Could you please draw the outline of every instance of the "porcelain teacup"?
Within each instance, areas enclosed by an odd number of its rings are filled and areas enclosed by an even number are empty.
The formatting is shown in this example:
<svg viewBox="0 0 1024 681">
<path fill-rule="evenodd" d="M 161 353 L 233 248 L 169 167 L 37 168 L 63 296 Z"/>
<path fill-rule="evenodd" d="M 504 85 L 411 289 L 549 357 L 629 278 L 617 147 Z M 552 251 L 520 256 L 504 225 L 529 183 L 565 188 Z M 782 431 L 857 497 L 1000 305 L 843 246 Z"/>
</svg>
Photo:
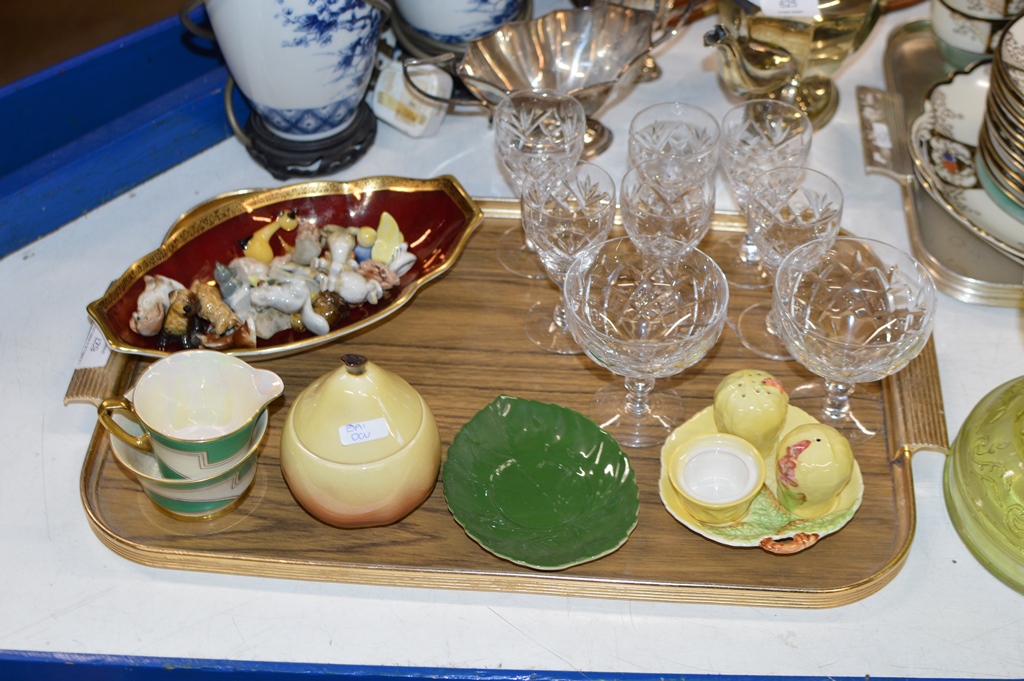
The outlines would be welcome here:
<svg viewBox="0 0 1024 681">
<path fill-rule="evenodd" d="M 163 477 L 174 479 L 205 479 L 232 468 L 251 448 L 258 420 L 268 404 L 283 393 L 283 382 L 274 372 L 253 368 L 237 357 L 210 350 L 193 350 L 174 354 L 151 365 L 125 396 L 108 398 L 98 408 L 99 420 L 113 435 L 132 447 L 155 454 Z M 117 413 L 139 425 L 142 431 L 138 436 L 130 434 L 112 417 Z"/>
<path fill-rule="evenodd" d="M 134 475 L 145 493 L 159 510 L 170 517 L 181 520 L 208 520 L 227 514 L 236 508 L 247 498 L 256 478 L 259 445 L 266 431 L 269 417 L 264 409 L 259 418 L 250 444 L 229 468 L 201 479 L 165 478 L 154 455 L 131 446 L 113 434 L 109 435 L 112 452 L 121 465 Z M 126 430 L 137 435 L 142 435 L 142 429 L 137 423 L 119 414 L 113 418 Z"/>
<path fill-rule="evenodd" d="M 755 447 L 741 438 L 723 433 L 713 433 L 695 437 L 680 444 L 668 462 L 668 477 L 685 507 L 696 520 L 709 525 L 727 524 L 740 519 L 747 511 L 764 484 L 766 472 L 763 458 Z"/>
<path fill-rule="evenodd" d="M 955 3 L 947 0 L 930 0 L 930 16 L 932 29 L 936 37 L 936 45 L 946 65 L 955 70 L 962 70 L 972 63 L 991 55 L 996 47 L 1003 32 L 1013 19 L 1013 15 L 992 16 L 988 15 L 976 15 L 957 8 Z"/>
</svg>

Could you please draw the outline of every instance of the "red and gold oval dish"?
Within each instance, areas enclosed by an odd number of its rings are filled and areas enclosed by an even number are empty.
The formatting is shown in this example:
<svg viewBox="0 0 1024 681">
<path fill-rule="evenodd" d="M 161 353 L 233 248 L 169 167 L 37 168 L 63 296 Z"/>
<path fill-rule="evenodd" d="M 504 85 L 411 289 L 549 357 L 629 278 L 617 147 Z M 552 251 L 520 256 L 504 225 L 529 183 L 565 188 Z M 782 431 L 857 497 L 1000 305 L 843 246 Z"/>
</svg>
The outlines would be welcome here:
<svg viewBox="0 0 1024 681">
<path fill-rule="evenodd" d="M 314 181 L 272 189 L 242 192 L 212 201 L 183 215 L 168 233 L 160 247 L 138 260 L 113 282 L 104 296 L 88 305 L 87 310 L 114 351 L 153 357 L 165 356 L 179 349 L 172 345 L 161 347 L 158 336 L 146 337 L 132 331 L 129 322 L 144 286 L 144 276 L 161 274 L 188 285 L 196 279 L 212 281 L 216 262 L 225 264 L 244 253 L 240 244 L 284 211 L 316 216 L 319 221 L 347 226 L 377 225 L 383 212 L 393 215 L 417 261 L 401 277 L 400 283 L 375 304 L 355 305 L 339 327 L 322 336 L 303 331 L 285 330 L 266 340 L 260 339 L 255 348 L 234 348 L 223 351 L 256 360 L 286 355 L 339 339 L 384 319 L 409 302 L 421 286 L 445 273 L 455 263 L 484 214 L 454 177 L 445 175 L 430 179 L 416 179 L 382 176 L 344 182 Z M 279 231 L 271 241 L 276 255 L 293 245 L 296 233 Z"/>
</svg>

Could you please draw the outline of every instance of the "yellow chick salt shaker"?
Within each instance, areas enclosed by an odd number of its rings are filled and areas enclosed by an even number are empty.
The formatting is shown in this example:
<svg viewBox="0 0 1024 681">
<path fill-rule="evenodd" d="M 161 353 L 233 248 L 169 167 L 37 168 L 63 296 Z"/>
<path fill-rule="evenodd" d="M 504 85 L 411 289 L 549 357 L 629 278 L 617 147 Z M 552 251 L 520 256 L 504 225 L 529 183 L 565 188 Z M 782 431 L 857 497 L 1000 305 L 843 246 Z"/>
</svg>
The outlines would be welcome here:
<svg viewBox="0 0 1024 681">
<path fill-rule="evenodd" d="M 713 416 L 718 430 L 741 438 L 749 442 L 767 459 L 773 451 L 786 421 L 789 399 L 780 381 L 766 371 L 747 369 L 734 372 L 721 381 L 714 394 Z"/>
<path fill-rule="evenodd" d="M 776 476 L 779 501 L 795 515 L 805 518 L 816 518 L 826 515 L 834 509 L 841 492 L 851 479 L 854 467 L 854 457 L 849 442 L 833 427 L 823 424 L 812 423 L 798 426 L 785 434 L 779 442 L 776 465 Z"/>
</svg>

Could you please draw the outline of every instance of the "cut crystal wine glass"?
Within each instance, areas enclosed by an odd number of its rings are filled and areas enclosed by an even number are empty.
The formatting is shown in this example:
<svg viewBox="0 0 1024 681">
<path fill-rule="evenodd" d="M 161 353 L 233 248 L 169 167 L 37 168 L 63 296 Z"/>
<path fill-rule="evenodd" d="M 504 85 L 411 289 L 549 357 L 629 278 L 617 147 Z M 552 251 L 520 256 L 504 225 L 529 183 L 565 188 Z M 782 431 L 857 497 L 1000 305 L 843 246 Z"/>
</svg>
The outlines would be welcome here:
<svg viewBox="0 0 1024 681">
<path fill-rule="evenodd" d="M 607 172 L 592 163 L 582 162 L 566 172 L 559 163 L 541 165 L 526 179 L 521 198 L 523 226 L 541 261 L 550 280 L 561 289 L 567 271 L 577 253 L 593 244 L 606 239 L 613 225 L 616 209 L 616 183 Z M 582 349 L 569 333 L 561 291 L 535 303 L 527 312 L 525 323 L 527 336 L 539 347 L 560 354 L 580 354 Z"/>
<path fill-rule="evenodd" d="M 572 96 L 550 90 L 517 90 L 500 100 L 494 112 L 495 146 L 497 155 L 508 182 L 517 197 L 521 195 L 524 181 L 535 168 L 546 163 L 559 162 L 568 170 L 580 160 L 583 151 L 587 124 L 583 106 Z M 531 245 L 527 242 L 522 228 L 514 227 L 504 233 L 499 241 L 497 254 L 499 261 L 511 273 L 530 278 L 544 278 L 546 274 Z"/>
<path fill-rule="evenodd" d="M 683 242 L 694 248 L 701 241 L 710 228 L 715 204 L 715 185 L 713 176 L 700 167 L 682 158 L 669 156 L 646 160 L 628 170 L 621 181 L 620 196 L 622 223 L 627 234 L 631 236 L 661 237 Z"/>
<path fill-rule="evenodd" d="M 636 114 L 631 121 L 628 136 L 628 165 L 632 167 L 655 158 L 664 157 L 674 157 L 686 159 L 689 164 L 704 171 L 709 175 L 714 175 L 718 160 L 718 147 L 720 136 L 720 127 L 715 117 L 700 107 L 683 102 L 664 102 L 647 107 Z"/>
<path fill-rule="evenodd" d="M 750 184 L 767 170 L 785 166 L 805 166 L 811 148 L 812 127 L 808 116 L 794 106 L 775 100 L 751 100 L 730 110 L 723 118 L 719 157 L 739 209 L 744 215 L 747 209 Z M 745 289 L 765 289 L 771 286 L 771 277 L 763 268 L 751 234 L 747 231 L 736 238 L 720 240 L 711 254 L 722 267 L 732 286 Z"/>
<path fill-rule="evenodd" d="M 592 361 L 625 379 L 623 384 L 610 384 L 596 393 L 591 404 L 591 417 L 624 446 L 641 447 L 661 444 L 686 415 L 680 396 L 673 391 L 654 391 L 656 379 L 674 376 L 697 362 L 715 345 L 723 329 L 728 303 L 728 285 L 720 268 L 706 254 L 681 242 L 649 237 L 622 237 L 598 243 L 582 251 L 570 267 L 564 283 L 565 302 L 570 331 Z"/>
<path fill-rule="evenodd" d="M 781 262 L 794 248 L 811 240 L 838 236 L 843 208 L 843 194 L 839 186 L 827 175 L 807 168 L 783 167 L 766 172 L 751 183 L 746 212 L 748 228 L 761 259 L 762 266 L 773 280 Z M 770 301 L 756 303 L 744 309 L 736 319 L 736 334 L 744 346 L 761 357 L 780 360 L 791 359 L 790 355 L 774 327 L 773 307 Z"/>
</svg>

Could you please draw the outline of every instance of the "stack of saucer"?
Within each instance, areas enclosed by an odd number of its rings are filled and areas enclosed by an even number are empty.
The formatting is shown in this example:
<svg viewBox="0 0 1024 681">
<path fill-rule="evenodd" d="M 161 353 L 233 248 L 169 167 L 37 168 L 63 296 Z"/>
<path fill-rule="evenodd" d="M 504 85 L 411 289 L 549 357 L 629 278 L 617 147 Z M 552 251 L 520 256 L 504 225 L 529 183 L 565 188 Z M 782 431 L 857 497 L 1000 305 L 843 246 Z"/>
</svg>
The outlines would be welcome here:
<svg viewBox="0 0 1024 681">
<path fill-rule="evenodd" d="M 987 105 L 979 137 L 977 173 L 979 181 L 1000 207 L 1024 222 L 1024 137 L 1020 132 L 1024 127 L 1024 20 L 1018 18 L 1006 29 L 993 56 Z"/>
</svg>

